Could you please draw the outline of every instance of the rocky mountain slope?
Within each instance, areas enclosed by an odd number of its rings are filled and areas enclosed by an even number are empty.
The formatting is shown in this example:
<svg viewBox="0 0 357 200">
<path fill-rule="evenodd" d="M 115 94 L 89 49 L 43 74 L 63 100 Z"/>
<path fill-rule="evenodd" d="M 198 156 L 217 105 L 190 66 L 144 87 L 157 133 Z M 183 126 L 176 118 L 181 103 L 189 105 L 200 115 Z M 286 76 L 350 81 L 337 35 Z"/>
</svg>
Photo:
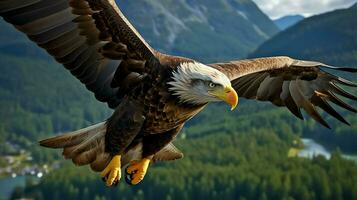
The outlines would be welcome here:
<svg viewBox="0 0 357 200">
<path fill-rule="evenodd" d="M 225 59 L 242 58 L 263 42 L 278 32 L 278 29 L 272 21 L 250 0 L 149 0 L 117 0 L 118 3 L 126 15 L 152 46 L 168 53 L 181 55 L 191 57 L 203 61 L 215 61 Z"/>
</svg>

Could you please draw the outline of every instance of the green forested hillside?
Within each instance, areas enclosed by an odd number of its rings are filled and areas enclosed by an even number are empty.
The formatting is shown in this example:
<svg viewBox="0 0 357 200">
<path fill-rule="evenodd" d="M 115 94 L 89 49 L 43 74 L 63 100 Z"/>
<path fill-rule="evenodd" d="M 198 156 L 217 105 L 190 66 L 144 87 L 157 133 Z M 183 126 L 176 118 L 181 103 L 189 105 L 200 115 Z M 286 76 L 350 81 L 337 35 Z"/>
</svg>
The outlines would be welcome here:
<svg viewBox="0 0 357 200">
<path fill-rule="evenodd" d="M 38 150 L 37 143 L 38 139 L 55 133 L 67 131 L 84 127 L 109 117 L 110 111 L 106 109 L 106 105 L 96 101 L 92 94 L 66 71 L 61 66 L 45 60 L 34 59 L 30 57 L 16 57 L 0 54 L 0 65 L 2 69 L 0 76 L 0 92 L 1 96 L 0 101 L 0 120 L 1 140 L 7 142 L 6 146 L 1 145 L 1 153 L 5 153 L 11 150 L 8 143 L 20 145 L 24 149 Z M 34 153 L 35 158 L 41 155 Z"/>
</svg>

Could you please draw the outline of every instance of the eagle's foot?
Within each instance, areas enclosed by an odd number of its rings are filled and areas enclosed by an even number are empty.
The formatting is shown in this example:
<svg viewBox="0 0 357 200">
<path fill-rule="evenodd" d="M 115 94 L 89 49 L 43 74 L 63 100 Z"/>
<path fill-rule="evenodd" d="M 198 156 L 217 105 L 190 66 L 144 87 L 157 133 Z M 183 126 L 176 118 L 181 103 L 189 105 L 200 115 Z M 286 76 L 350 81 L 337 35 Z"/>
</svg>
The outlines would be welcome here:
<svg viewBox="0 0 357 200">
<path fill-rule="evenodd" d="M 126 182 L 131 185 L 136 185 L 142 181 L 143 180 L 146 173 L 151 160 L 147 158 L 145 158 L 139 161 L 132 161 L 125 171 L 126 173 Z"/>
<path fill-rule="evenodd" d="M 120 179 L 121 177 L 121 156 L 119 155 L 115 155 L 110 162 L 106 167 L 101 173 L 101 175 L 106 183 L 107 186 L 109 187 L 113 185 L 113 184 L 116 185 Z"/>
</svg>

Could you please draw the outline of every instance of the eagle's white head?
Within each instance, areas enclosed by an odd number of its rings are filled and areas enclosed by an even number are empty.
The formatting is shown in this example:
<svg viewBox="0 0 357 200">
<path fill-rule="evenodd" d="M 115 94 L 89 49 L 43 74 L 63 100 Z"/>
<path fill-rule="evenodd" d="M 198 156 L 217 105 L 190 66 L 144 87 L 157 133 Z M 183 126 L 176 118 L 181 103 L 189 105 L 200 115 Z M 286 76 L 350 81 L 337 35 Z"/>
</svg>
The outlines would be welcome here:
<svg viewBox="0 0 357 200">
<path fill-rule="evenodd" d="M 169 90 L 179 97 L 181 102 L 183 102 L 198 105 L 216 101 L 224 101 L 231 105 L 232 110 L 237 106 L 238 102 L 238 97 L 236 91 L 232 88 L 231 83 L 229 79 L 226 75 L 219 71 L 213 68 L 203 64 L 196 62 L 186 62 L 179 65 L 177 70 L 173 72 L 173 81 L 167 83 L 170 85 Z"/>
</svg>

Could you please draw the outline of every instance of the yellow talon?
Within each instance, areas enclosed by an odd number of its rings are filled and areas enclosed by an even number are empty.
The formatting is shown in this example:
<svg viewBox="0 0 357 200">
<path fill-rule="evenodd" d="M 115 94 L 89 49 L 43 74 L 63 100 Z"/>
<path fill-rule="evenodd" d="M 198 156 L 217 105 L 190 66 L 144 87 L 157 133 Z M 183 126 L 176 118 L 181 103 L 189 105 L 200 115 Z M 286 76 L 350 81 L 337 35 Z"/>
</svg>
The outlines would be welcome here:
<svg viewBox="0 0 357 200">
<path fill-rule="evenodd" d="M 106 178 L 106 184 L 108 187 L 113 185 L 113 183 L 115 183 L 119 181 L 121 177 L 121 156 L 119 155 L 115 155 L 105 169 L 101 172 L 101 176 L 104 178 Z"/>
<path fill-rule="evenodd" d="M 131 162 L 129 167 L 126 169 L 126 173 L 129 174 L 130 174 L 130 180 L 128 180 L 126 181 L 130 183 L 128 184 L 136 185 L 141 182 L 146 174 L 148 168 L 151 161 L 150 159 L 146 158 L 143 159 L 139 161 L 133 161 Z"/>
</svg>

